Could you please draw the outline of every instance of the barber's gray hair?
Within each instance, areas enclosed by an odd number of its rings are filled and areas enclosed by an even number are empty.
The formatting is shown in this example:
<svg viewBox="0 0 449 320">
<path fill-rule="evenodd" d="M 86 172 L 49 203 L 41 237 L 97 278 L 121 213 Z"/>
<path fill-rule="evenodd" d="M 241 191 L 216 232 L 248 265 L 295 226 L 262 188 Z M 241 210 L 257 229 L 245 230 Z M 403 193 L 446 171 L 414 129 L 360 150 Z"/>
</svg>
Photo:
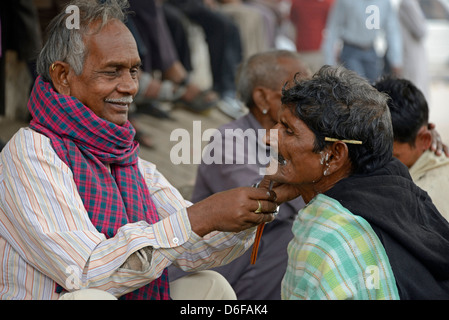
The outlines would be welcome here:
<svg viewBox="0 0 449 320">
<path fill-rule="evenodd" d="M 319 152 L 324 149 L 327 143 L 324 137 L 328 137 L 340 140 L 358 140 L 363 144 L 347 144 L 352 165 L 353 173 L 368 173 L 385 165 L 392 158 L 393 136 L 393 131 L 390 112 L 387 104 L 389 97 L 375 89 L 367 80 L 359 76 L 354 72 L 341 67 L 324 66 L 309 80 L 296 81 L 291 85 L 286 86 L 283 91 L 282 103 L 292 109 L 298 118 L 302 120 L 315 135 L 315 152 Z"/>
<path fill-rule="evenodd" d="M 254 106 L 252 95 L 254 88 L 258 86 L 262 86 L 274 90 L 280 89 L 284 84 L 279 82 L 292 70 L 284 70 L 278 61 L 282 58 L 296 59 L 302 62 L 299 54 L 295 51 L 281 50 L 270 50 L 263 52 L 254 54 L 241 64 L 237 77 L 237 93 L 241 101 L 249 108 Z M 312 75 L 307 67 L 304 63 L 302 70 L 298 70 L 304 77 L 308 77 Z"/>
<path fill-rule="evenodd" d="M 115 19 L 123 22 L 125 19 L 125 11 L 129 6 L 128 0 L 108 0 L 104 1 L 90 0 L 75 0 L 67 4 L 66 8 L 71 5 L 78 7 L 79 11 L 79 28 L 68 28 L 66 21 L 73 13 L 70 10 L 67 14 L 65 9 L 54 18 L 49 25 L 47 31 L 48 38 L 37 60 L 37 73 L 43 77 L 45 81 L 51 82 L 49 70 L 50 66 L 56 61 L 62 61 L 69 64 L 77 75 L 81 74 L 83 69 L 86 52 L 83 38 L 87 33 L 92 31 L 91 27 L 93 23 L 100 22 L 98 26 L 98 31 L 110 21 Z"/>
</svg>

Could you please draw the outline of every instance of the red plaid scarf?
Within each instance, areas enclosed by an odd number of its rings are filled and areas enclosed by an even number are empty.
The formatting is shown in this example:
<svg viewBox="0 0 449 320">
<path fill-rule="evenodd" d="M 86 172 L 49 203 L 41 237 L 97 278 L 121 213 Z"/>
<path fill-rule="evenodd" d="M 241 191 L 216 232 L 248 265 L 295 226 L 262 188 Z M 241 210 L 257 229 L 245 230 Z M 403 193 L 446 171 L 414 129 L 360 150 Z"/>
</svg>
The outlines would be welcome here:
<svg viewBox="0 0 449 320">
<path fill-rule="evenodd" d="M 46 82 L 39 76 L 36 80 L 28 105 L 29 110 L 32 116 L 30 127 L 49 138 L 54 149 L 61 160 L 72 170 L 74 179 L 85 207 L 94 226 L 108 238 L 114 236 L 118 228 L 128 223 L 144 220 L 151 224 L 158 222 L 158 216 L 147 187 L 138 167 L 138 143 L 134 141 L 135 131 L 129 121 L 123 126 L 119 126 L 98 117 L 87 107 L 74 97 L 59 94 Z M 124 295 L 123 299 L 169 299 L 169 290 L 167 270 L 164 271 L 161 277 L 135 291 Z"/>
</svg>

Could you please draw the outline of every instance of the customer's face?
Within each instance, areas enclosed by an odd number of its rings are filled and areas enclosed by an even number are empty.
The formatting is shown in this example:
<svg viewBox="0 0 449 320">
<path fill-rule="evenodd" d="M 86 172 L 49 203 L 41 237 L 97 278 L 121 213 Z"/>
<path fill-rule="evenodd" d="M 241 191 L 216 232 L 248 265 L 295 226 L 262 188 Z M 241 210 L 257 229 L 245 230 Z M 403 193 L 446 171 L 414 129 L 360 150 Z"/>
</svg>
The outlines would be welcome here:
<svg viewBox="0 0 449 320">
<path fill-rule="evenodd" d="M 277 129 L 278 137 L 277 145 L 278 149 L 278 170 L 271 178 L 276 181 L 284 183 L 301 185 L 313 188 L 313 185 L 323 177 L 323 166 L 322 155 L 313 151 L 314 147 L 315 135 L 306 125 L 303 121 L 296 117 L 289 108 L 283 106 L 280 111 L 279 121 L 273 129 Z M 276 142 L 275 137 L 268 135 L 266 141 L 273 147 Z"/>
<path fill-rule="evenodd" d="M 140 60 L 135 41 L 131 33 L 123 23 L 117 20 L 113 20 L 103 27 L 100 32 L 85 36 L 85 44 L 87 53 L 82 74 L 78 76 L 74 72 L 70 72 L 67 78 L 69 84 L 70 90 L 69 94 L 77 98 L 98 116 L 118 125 L 123 125 L 127 120 L 130 101 L 126 101 L 126 98 L 130 99 L 136 95 L 138 88 L 138 71 L 140 64 Z M 125 99 L 121 102 L 117 99 Z"/>
</svg>

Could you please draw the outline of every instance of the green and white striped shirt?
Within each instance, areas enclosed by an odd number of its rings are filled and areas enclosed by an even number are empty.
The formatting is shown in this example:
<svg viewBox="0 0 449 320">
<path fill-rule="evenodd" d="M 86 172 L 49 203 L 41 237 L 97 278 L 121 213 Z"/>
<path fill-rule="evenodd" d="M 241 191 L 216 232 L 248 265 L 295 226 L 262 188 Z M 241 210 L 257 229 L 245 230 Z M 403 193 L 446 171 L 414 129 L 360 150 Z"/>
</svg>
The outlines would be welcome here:
<svg viewBox="0 0 449 320">
<path fill-rule="evenodd" d="M 362 218 L 351 213 L 337 201 L 323 194 L 318 194 L 306 207 L 299 211 L 298 216 L 293 226 L 294 237 L 288 247 L 289 260 L 286 273 L 282 283 L 282 299 L 350 299 L 365 300 L 388 299 L 400 299 L 393 273 L 383 245 L 367 221 Z"/>
</svg>

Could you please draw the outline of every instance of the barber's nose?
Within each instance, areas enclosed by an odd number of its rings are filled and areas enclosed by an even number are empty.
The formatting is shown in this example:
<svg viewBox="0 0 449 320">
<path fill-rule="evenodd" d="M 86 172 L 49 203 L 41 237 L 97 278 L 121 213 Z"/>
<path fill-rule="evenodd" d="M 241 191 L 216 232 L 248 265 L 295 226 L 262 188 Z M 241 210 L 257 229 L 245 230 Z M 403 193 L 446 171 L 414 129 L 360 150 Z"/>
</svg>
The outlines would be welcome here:
<svg viewBox="0 0 449 320">
<path fill-rule="evenodd" d="M 120 92 L 134 96 L 137 94 L 138 88 L 138 81 L 137 77 L 133 77 L 130 73 L 127 73 L 121 77 L 120 82 L 117 86 L 117 90 Z"/>
</svg>

